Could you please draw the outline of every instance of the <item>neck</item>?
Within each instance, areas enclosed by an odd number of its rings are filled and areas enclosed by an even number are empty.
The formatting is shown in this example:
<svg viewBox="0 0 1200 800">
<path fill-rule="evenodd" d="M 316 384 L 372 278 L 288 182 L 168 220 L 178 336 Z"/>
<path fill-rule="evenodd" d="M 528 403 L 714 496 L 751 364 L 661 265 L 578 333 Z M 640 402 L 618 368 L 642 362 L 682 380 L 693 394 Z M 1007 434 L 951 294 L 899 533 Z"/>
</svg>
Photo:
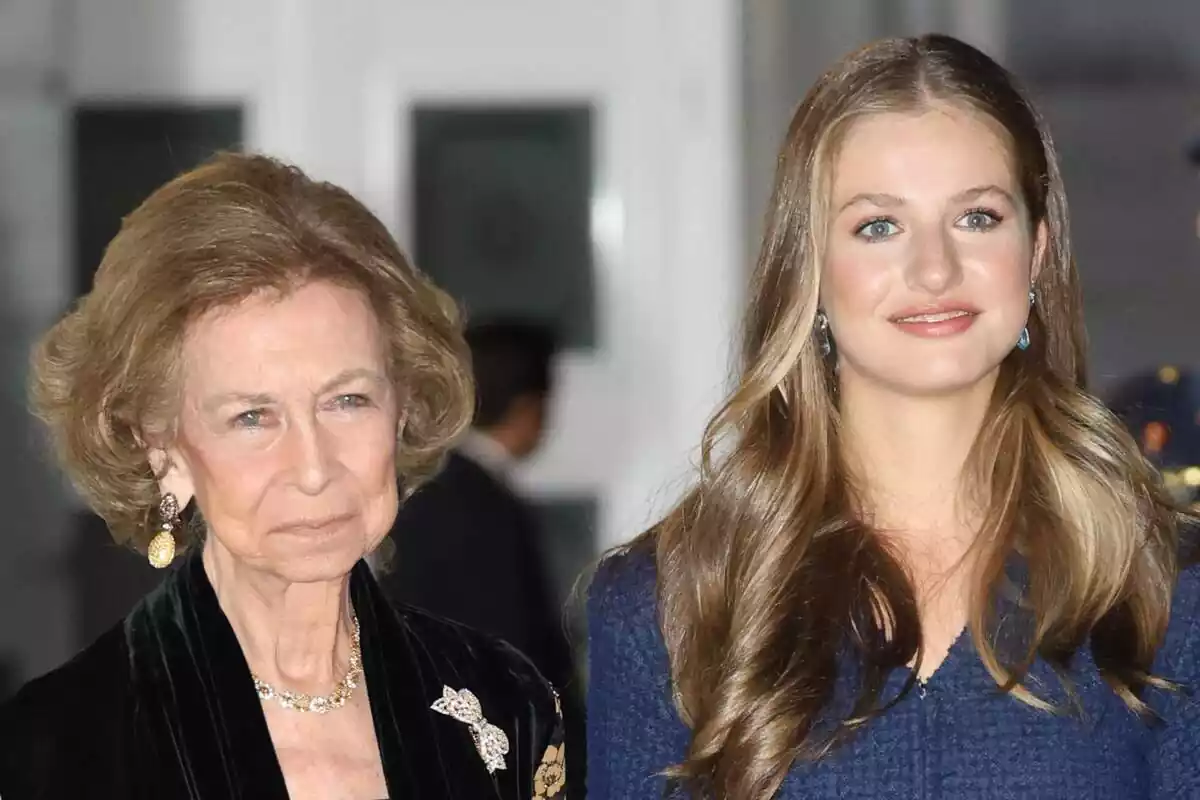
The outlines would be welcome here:
<svg viewBox="0 0 1200 800">
<path fill-rule="evenodd" d="M 275 688 L 321 695 L 329 692 L 343 676 L 348 665 L 353 629 L 348 575 L 332 582 L 291 583 L 247 564 L 224 547 L 216 536 L 209 535 L 202 556 L 204 567 L 218 600 L 238 640 L 251 671 Z"/>
<path fill-rule="evenodd" d="M 505 460 L 516 461 L 516 453 L 519 449 L 518 434 L 510 428 L 503 425 L 499 425 L 486 429 L 476 429 L 475 433 L 497 451 Z"/>
<path fill-rule="evenodd" d="M 869 515 L 878 529 L 918 538 L 929 532 L 944 543 L 946 535 L 970 539 L 977 527 L 976 510 L 963 503 L 963 476 L 967 458 L 985 419 L 994 383 L 994 377 L 959 393 L 934 397 L 905 395 L 845 376 L 840 387 L 842 425 L 847 460 Z"/>
</svg>

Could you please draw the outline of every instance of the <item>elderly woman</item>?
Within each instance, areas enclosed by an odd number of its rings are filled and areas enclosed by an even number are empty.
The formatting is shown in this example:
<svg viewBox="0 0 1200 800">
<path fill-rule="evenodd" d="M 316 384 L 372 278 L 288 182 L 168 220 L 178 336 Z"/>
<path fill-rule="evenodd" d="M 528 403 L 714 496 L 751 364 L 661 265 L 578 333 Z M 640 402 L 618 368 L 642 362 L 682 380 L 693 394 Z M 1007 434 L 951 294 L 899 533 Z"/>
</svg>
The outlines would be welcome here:
<svg viewBox="0 0 1200 800">
<path fill-rule="evenodd" d="M 549 798 L 563 793 L 561 723 L 556 694 L 522 655 L 503 643 L 407 608 L 395 610 L 385 601 L 363 560 L 388 533 L 399 504 L 431 471 L 470 417 L 473 390 L 453 303 L 411 267 L 379 221 L 346 192 L 262 156 L 223 155 L 159 189 L 129 217 L 108 249 L 91 293 L 46 336 L 34 355 L 33 399 L 77 488 L 120 540 L 132 543 L 157 567 L 173 566 L 162 585 L 137 605 L 128 617 L 69 663 L 28 685 L 0 713 L 0 797 L 23 798 L 472 798 Z"/>
</svg>

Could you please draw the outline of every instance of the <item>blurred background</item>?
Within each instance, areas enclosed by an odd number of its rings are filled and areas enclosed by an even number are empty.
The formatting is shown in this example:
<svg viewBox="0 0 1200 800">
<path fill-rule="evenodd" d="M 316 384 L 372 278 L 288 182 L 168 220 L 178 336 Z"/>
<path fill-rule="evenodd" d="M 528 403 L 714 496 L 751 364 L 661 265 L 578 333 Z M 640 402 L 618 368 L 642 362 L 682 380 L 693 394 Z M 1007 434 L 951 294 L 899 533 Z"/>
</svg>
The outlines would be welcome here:
<svg viewBox="0 0 1200 800">
<path fill-rule="evenodd" d="M 736 320 L 769 189 L 775 153 L 791 111 L 820 70 L 849 49 L 881 35 L 942 31 L 970 41 L 1011 67 L 1033 92 L 1057 139 L 1073 209 L 1073 230 L 1087 295 L 1094 388 L 1107 394 L 1132 381 L 1143 392 L 1175 386 L 1171 410 L 1136 418 L 1139 435 L 1172 414 L 1169 430 L 1200 426 L 1191 371 L 1200 366 L 1199 173 L 1184 154 L 1200 131 L 1200 4 L 1192 0 L 743 0 L 40 0 L 0 0 L 0 498 L 6 516 L 0 554 L 0 694 L 61 662 L 122 616 L 157 577 L 142 560 L 116 548 L 55 470 L 24 400 L 27 353 L 35 338 L 83 292 L 121 218 L 155 187 L 220 148 L 269 152 L 356 193 L 385 221 L 419 265 L 459 298 L 472 318 L 501 317 L 538 321 L 558 336 L 543 441 L 510 475 L 533 510 L 550 603 L 563 609 L 577 576 L 600 552 L 640 532 L 681 490 L 704 423 L 726 386 Z M 1200 456 L 1171 455 L 1176 483 L 1200 485 Z M 568 626 L 577 651 L 583 634 Z"/>
</svg>

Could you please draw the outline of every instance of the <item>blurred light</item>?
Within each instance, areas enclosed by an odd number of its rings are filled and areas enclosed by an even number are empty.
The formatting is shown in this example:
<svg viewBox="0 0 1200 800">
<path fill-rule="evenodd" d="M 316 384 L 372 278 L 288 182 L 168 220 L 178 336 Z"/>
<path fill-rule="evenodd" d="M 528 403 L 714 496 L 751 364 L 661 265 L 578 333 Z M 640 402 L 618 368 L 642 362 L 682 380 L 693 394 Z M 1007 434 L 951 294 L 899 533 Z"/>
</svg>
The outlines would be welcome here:
<svg viewBox="0 0 1200 800">
<path fill-rule="evenodd" d="M 1190 487 L 1200 487 L 1200 466 L 1191 466 L 1183 469 L 1183 483 Z"/>
<path fill-rule="evenodd" d="M 1166 444 L 1168 436 L 1168 429 L 1163 423 L 1155 421 L 1146 425 L 1143 432 L 1143 448 L 1147 454 L 1156 453 L 1160 452 Z"/>
<path fill-rule="evenodd" d="M 593 197 L 591 208 L 591 225 L 593 242 L 601 251 L 603 255 L 609 258 L 616 258 L 623 248 L 624 220 L 624 212 L 623 205 L 619 197 L 610 193 L 599 193 Z"/>
<path fill-rule="evenodd" d="M 1158 377 L 1161 383 L 1166 384 L 1175 384 L 1179 378 L 1179 371 L 1175 366 L 1167 365 L 1160 368 L 1158 372 Z"/>
</svg>

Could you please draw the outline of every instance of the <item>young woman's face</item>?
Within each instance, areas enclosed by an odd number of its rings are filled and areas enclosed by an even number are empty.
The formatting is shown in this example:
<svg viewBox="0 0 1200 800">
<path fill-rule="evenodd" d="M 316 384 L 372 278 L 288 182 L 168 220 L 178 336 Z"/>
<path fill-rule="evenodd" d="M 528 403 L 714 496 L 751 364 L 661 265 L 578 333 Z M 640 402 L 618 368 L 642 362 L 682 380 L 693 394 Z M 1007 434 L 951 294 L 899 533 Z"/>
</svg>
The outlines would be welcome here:
<svg viewBox="0 0 1200 800">
<path fill-rule="evenodd" d="M 942 394 L 960 391 L 992 376 L 1015 345 L 1028 319 L 1033 265 L 1041 232 L 1035 231 L 1025 207 L 1009 145 L 993 123 L 968 110 L 942 104 L 918 113 L 879 113 L 853 123 L 834 161 L 821 299 L 837 349 L 839 380 L 869 382 L 903 394 Z"/>
</svg>

